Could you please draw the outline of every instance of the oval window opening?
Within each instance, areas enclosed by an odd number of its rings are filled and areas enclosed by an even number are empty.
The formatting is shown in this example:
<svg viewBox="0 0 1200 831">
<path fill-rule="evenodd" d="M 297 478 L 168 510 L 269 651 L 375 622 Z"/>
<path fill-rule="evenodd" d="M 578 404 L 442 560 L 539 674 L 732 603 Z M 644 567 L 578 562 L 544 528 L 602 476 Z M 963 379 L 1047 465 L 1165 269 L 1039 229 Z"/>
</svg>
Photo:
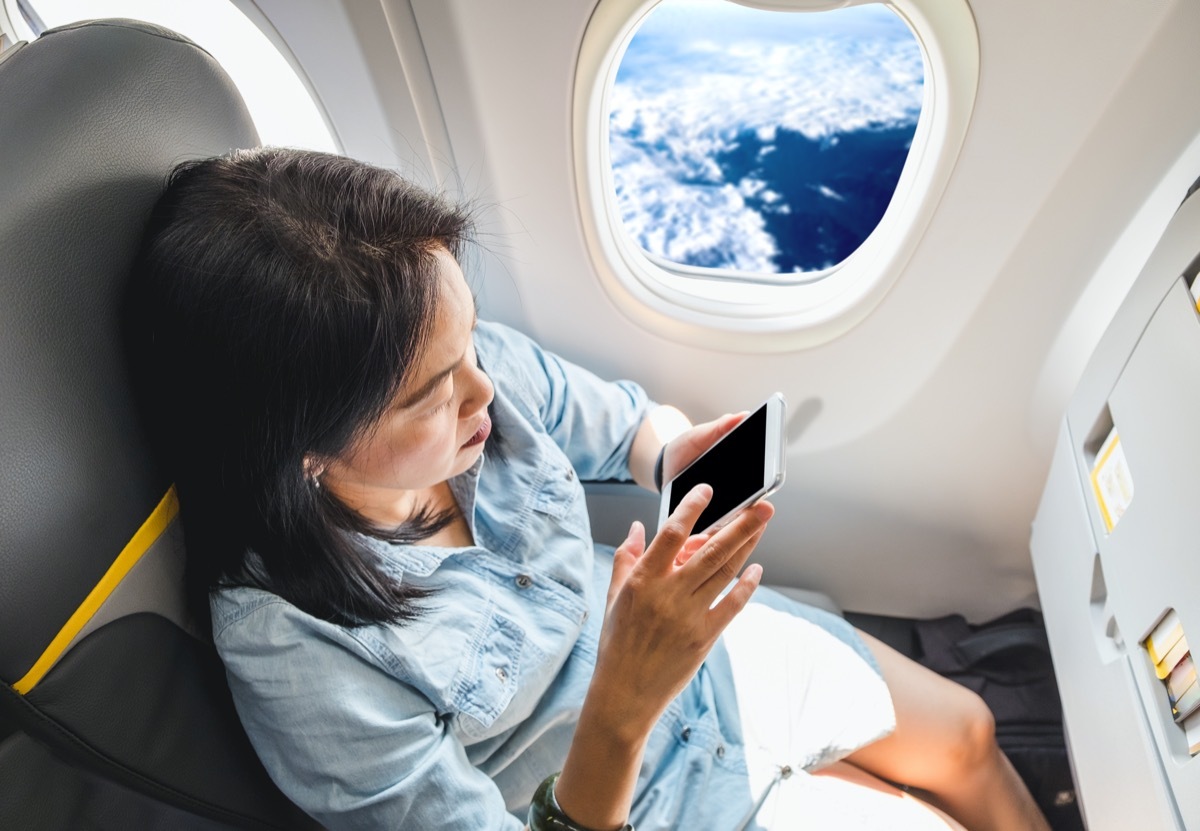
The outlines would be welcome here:
<svg viewBox="0 0 1200 831">
<path fill-rule="evenodd" d="M 719 0 L 663 0 L 641 21 L 622 56 L 608 99 L 608 149 L 615 206 L 623 233 L 656 265 L 684 276 L 748 280 L 771 283 L 817 278 L 848 258 L 876 228 L 887 209 L 907 159 L 923 104 L 925 73 L 922 47 L 906 23 L 887 7 L 876 4 L 819 12 L 781 12 L 752 9 Z"/>
</svg>

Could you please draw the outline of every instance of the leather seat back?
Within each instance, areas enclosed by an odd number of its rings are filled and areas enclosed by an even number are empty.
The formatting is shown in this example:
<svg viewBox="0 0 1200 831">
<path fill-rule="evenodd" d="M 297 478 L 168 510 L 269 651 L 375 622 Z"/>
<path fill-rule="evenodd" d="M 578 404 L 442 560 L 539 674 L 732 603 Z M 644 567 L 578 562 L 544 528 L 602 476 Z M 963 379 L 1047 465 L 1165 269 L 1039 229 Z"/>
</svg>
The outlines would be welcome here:
<svg viewBox="0 0 1200 831">
<path fill-rule="evenodd" d="M 170 482 L 155 465 L 142 434 L 125 370 L 120 331 L 122 292 L 148 213 L 176 162 L 258 144 L 252 121 L 231 80 L 208 54 L 184 37 L 156 26 L 119 19 L 67 25 L 0 55 L 0 682 L 0 828 L 316 828 L 268 780 L 237 721 L 219 661 L 205 637 L 190 634 L 182 599 L 182 552 Z"/>
</svg>

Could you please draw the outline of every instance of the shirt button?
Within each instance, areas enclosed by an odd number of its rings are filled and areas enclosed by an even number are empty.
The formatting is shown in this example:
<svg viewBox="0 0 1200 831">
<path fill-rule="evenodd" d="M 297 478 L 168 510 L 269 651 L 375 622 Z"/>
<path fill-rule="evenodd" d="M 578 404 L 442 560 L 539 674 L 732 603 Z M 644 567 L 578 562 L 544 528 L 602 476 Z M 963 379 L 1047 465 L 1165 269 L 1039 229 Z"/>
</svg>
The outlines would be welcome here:
<svg viewBox="0 0 1200 831">
<path fill-rule="evenodd" d="M 495 676 L 499 679 L 501 683 L 506 683 L 507 679 L 507 674 L 506 670 L 502 667 L 497 667 L 495 671 Z"/>
<path fill-rule="evenodd" d="M 516 577 L 515 581 L 517 586 L 522 589 L 527 589 L 532 585 L 533 581 L 529 575 L 521 574 Z"/>
<path fill-rule="evenodd" d="M 682 741 L 686 742 L 689 740 L 691 733 L 691 727 L 684 727 L 681 732 L 680 736 Z"/>
<path fill-rule="evenodd" d="M 726 750 L 724 745 L 718 745 L 715 752 L 717 757 L 723 759 L 725 755 Z"/>
<path fill-rule="evenodd" d="M 569 469 L 566 474 L 567 481 L 572 481 L 575 477 L 575 472 L 573 469 Z"/>
</svg>

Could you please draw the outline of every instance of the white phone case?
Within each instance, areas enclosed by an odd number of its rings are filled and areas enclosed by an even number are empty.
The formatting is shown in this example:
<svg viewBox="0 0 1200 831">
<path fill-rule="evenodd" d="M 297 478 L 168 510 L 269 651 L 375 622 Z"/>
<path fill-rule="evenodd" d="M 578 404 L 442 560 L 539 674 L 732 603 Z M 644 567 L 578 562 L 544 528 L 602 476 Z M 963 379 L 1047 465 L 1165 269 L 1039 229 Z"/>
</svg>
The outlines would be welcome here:
<svg viewBox="0 0 1200 831">
<path fill-rule="evenodd" d="M 777 392 L 753 410 L 747 420 L 761 409 L 766 408 L 766 423 L 762 450 L 763 470 L 761 481 L 757 483 L 730 509 L 705 528 L 695 527 L 693 533 L 712 532 L 732 520 L 739 511 L 776 491 L 784 483 L 786 450 L 784 440 L 786 421 L 786 401 L 782 393 Z M 675 482 L 685 473 L 702 462 L 741 429 L 741 424 L 695 460 L 663 486 L 660 504 L 659 521 L 660 527 L 670 514 L 670 508 Z M 715 491 L 721 487 L 720 483 L 711 483 Z M 714 502 L 719 498 L 714 492 Z"/>
</svg>

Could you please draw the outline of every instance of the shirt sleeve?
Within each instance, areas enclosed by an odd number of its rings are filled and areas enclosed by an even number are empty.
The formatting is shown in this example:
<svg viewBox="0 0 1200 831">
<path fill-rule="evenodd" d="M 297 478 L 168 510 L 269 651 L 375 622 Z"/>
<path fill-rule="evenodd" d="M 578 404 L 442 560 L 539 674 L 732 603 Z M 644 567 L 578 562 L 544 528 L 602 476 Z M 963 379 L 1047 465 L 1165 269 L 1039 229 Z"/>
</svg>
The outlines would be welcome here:
<svg viewBox="0 0 1200 831">
<path fill-rule="evenodd" d="M 494 381 L 502 384 L 508 374 L 516 377 L 548 433 L 567 456 L 582 480 L 632 479 L 628 464 L 630 450 L 637 431 L 653 404 L 641 386 L 630 380 L 605 381 L 589 371 L 541 347 L 529 337 L 501 324 L 481 322 L 477 328 L 476 344 L 484 371 L 503 370 Z"/>
<path fill-rule="evenodd" d="M 330 829 L 485 829 L 489 831 L 520 831 L 525 824 L 507 810 L 497 785 L 468 761 L 464 748 L 427 699 L 374 664 L 349 630 L 307 618 L 280 601 L 263 603 L 222 628 L 215 636 L 240 718 L 262 762 L 277 785 L 296 804 Z"/>
</svg>

